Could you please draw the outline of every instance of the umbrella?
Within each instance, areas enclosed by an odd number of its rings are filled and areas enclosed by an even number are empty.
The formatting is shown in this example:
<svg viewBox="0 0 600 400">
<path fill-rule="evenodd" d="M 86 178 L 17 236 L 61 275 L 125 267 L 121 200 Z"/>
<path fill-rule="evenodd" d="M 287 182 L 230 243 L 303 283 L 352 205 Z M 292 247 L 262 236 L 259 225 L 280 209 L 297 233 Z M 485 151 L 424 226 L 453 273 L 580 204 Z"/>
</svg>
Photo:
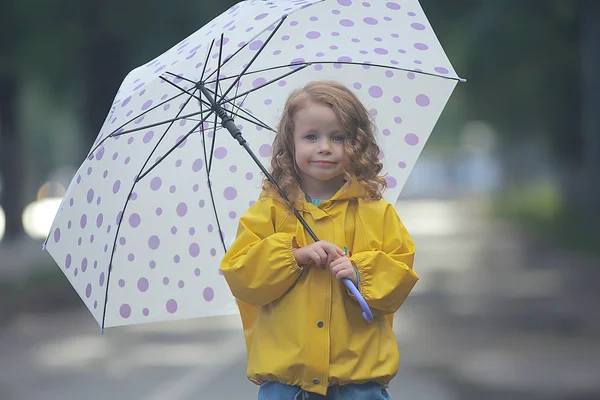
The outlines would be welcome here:
<svg viewBox="0 0 600 400">
<path fill-rule="evenodd" d="M 383 196 L 394 203 L 459 78 L 454 71 L 417 0 L 375 1 L 327 0 L 291 0 L 269 1 L 249 0 L 238 3 L 163 54 L 130 72 L 122 83 L 95 142 L 69 186 L 44 244 L 101 327 L 237 313 L 237 306 L 219 269 L 220 260 L 235 237 L 238 219 L 259 194 L 278 118 L 289 93 L 312 80 L 335 80 L 352 89 L 369 110 L 375 121 L 388 188 Z M 368 307 L 363 302 L 364 318 L 369 319 Z"/>
</svg>

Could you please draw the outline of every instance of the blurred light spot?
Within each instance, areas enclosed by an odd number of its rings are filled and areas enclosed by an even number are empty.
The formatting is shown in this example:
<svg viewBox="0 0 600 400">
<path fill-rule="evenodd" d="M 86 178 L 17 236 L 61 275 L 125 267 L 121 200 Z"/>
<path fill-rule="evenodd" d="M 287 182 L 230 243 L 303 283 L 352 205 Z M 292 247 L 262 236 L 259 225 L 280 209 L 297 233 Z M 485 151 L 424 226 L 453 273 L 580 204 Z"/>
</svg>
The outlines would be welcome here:
<svg viewBox="0 0 600 400">
<path fill-rule="evenodd" d="M 60 198 L 45 198 L 29 204 L 25 209 L 22 216 L 23 227 L 28 236 L 34 239 L 45 239 L 50 231 L 54 218 L 60 206 L 62 199 Z"/>
<path fill-rule="evenodd" d="M 47 198 L 61 198 L 65 195 L 66 191 L 65 186 L 60 183 L 50 181 L 43 184 L 38 191 L 36 198 L 38 201 Z"/>
</svg>

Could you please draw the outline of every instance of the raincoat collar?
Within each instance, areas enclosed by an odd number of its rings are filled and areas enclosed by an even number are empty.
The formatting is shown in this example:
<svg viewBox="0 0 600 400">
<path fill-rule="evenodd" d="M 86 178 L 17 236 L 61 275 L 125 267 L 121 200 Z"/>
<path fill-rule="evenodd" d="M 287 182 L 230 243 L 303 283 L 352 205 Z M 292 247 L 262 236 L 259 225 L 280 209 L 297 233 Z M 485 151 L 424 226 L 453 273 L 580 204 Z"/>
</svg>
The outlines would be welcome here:
<svg viewBox="0 0 600 400">
<path fill-rule="evenodd" d="M 344 184 L 330 199 L 323 200 L 318 208 L 303 196 L 302 195 L 297 204 L 297 208 L 300 210 L 310 212 L 318 219 L 321 217 L 326 216 L 322 209 L 325 209 L 333 203 L 337 201 L 348 200 L 359 198 L 364 198 L 366 195 L 366 190 L 358 181 L 354 180 Z"/>
</svg>

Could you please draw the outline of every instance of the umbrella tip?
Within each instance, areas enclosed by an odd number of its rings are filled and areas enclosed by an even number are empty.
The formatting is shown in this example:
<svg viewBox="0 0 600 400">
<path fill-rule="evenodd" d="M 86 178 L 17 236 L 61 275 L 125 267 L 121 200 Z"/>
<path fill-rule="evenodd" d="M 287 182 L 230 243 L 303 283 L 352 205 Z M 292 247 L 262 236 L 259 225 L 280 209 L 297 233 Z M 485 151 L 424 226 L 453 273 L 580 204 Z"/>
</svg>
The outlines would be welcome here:
<svg viewBox="0 0 600 400">
<path fill-rule="evenodd" d="M 45 241 L 42 245 L 42 251 L 46 251 L 47 244 Z"/>
</svg>

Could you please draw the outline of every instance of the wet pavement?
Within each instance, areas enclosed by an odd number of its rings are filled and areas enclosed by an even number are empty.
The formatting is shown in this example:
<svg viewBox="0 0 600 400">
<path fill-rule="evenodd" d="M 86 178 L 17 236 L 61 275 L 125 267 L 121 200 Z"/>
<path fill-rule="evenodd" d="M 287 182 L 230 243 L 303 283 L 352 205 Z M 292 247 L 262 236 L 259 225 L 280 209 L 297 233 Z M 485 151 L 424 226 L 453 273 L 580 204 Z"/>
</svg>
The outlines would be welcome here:
<svg viewBox="0 0 600 400">
<path fill-rule="evenodd" d="M 398 211 L 417 244 L 416 269 L 422 279 L 396 316 L 396 331 L 401 353 L 400 372 L 389 387 L 393 399 L 439 400 L 502 399 L 588 400 L 600 398 L 600 293 L 595 289 L 600 273 L 600 261 L 536 242 L 514 224 L 486 219 L 480 203 L 471 201 L 409 200 L 398 203 Z M 44 312 L 22 312 L 3 322 L 0 331 L 0 400 L 133 399 L 147 400 L 236 399 L 256 399 L 257 388 L 245 379 L 245 347 L 238 317 L 221 317 L 109 329 L 102 336 L 96 323 L 74 294 L 72 306 Z"/>
</svg>

